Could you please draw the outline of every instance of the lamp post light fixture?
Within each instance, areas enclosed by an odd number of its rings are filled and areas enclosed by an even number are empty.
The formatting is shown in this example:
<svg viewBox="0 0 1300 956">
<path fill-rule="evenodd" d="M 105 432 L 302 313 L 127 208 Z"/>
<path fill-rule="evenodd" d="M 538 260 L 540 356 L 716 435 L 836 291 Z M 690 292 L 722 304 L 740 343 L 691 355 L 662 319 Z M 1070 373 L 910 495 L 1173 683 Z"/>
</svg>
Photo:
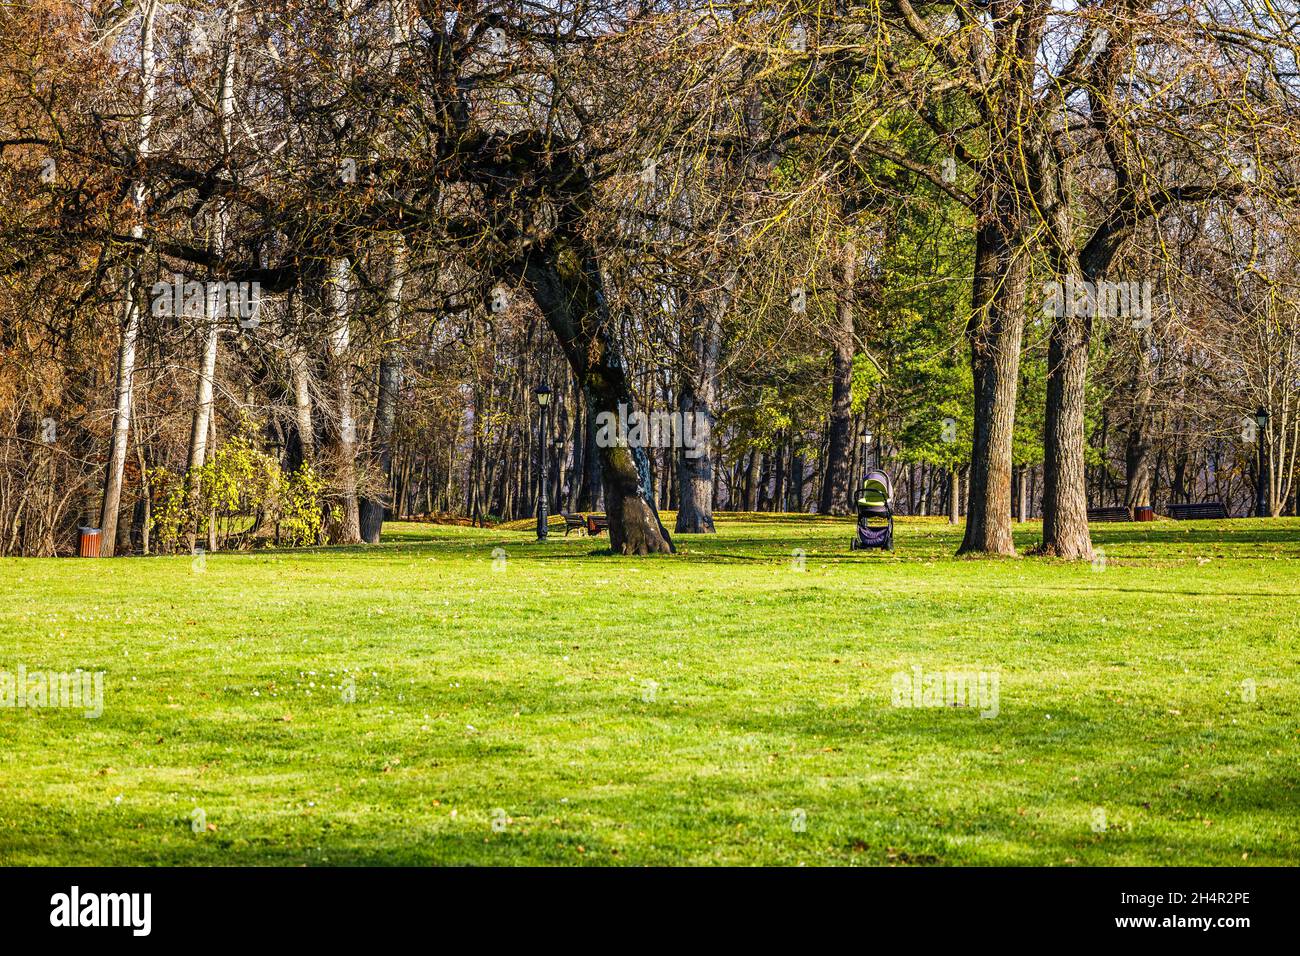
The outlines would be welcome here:
<svg viewBox="0 0 1300 956">
<path fill-rule="evenodd" d="M 1268 500 L 1268 487 L 1270 483 L 1268 446 L 1266 431 L 1269 419 L 1269 412 L 1261 406 L 1255 413 L 1255 419 L 1257 427 L 1256 438 L 1258 450 L 1257 489 L 1255 516 L 1261 518 L 1269 516 Z"/>
<path fill-rule="evenodd" d="M 537 523 L 537 540 L 543 542 L 547 540 L 549 518 L 547 494 L 548 474 L 547 445 L 546 439 L 547 427 L 547 413 L 551 396 L 551 389 L 544 383 L 537 386 L 534 391 L 535 400 L 540 411 L 538 440 L 540 461 L 539 466 Z"/>
</svg>

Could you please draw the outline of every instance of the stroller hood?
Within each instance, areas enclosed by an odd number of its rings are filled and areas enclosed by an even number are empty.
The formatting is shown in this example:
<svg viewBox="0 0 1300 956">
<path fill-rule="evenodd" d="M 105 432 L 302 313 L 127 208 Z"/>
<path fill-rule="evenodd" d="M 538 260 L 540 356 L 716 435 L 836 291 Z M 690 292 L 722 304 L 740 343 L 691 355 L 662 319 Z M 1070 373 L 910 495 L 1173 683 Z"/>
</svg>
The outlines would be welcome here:
<svg viewBox="0 0 1300 956">
<path fill-rule="evenodd" d="M 867 474 L 862 488 L 859 495 L 858 505 L 870 507 L 889 507 L 892 503 L 892 484 L 888 475 L 878 470 L 873 470 Z"/>
</svg>

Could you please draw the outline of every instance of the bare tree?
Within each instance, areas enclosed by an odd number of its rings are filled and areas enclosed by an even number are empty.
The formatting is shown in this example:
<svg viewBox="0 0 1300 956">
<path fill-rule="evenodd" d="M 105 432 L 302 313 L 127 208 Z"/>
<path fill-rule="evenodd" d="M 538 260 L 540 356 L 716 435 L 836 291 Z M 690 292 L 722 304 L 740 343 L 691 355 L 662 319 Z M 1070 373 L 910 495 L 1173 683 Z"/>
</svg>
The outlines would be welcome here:
<svg viewBox="0 0 1300 956">
<path fill-rule="evenodd" d="M 119 514 L 131 421 L 137 345 L 141 324 L 139 263 L 134 261 L 125 266 L 122 287 L 123 322 L 118 354 L 113 425 L 100 514 L 101 556 L 112 556 L 115 552 Z M 136 148 L 137 163 L 142 165 L 151 152 L 150 135 L 158 83 L 155 52 L 155 24 L 158 7 L 157 0 L 147 0 L 141 5 L 140 43 L 140 107 Z M 137 221 L 130 227 L 131 236 L 138 240 L 144 237 L 144 216 L 147 186 L 143 180 L 137 180 L 131 184 L 131 195 Z"/>
</svg>

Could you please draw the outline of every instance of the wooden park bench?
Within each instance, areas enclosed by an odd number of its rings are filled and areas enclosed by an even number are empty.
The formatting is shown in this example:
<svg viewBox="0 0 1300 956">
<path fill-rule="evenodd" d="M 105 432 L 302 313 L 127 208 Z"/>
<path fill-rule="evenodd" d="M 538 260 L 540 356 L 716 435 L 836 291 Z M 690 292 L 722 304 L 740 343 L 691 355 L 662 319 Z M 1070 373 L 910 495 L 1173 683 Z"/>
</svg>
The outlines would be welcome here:
<svg viewBox="0 0 1300 956">
<path fill-rule="evenodd" d="M 1132 514 L 1127 507 L 1103 507 L 1088 509 L 1087 518 L 1090 523 L 1101 522 L 1127 522 L 1132 521 Z"/>
<path fill-rule="evenodd" d="M 565 524 L 565 537 L 573 530 L 583 529 L 588 535 L 597 535 L 608 528 L 608 519 L 606 515 L 592 515 L 586 516 L 579 514 L 562 513 Z"/>
<path fill-rule="evenodd" d="M 1181 504 L 1169 504 L 1168 509 L 1169 516 L 1175 520 L 1212 519 L 1224 519 L 1230 517 L 1223 502 L 1219 501 Z"/>
</svg>

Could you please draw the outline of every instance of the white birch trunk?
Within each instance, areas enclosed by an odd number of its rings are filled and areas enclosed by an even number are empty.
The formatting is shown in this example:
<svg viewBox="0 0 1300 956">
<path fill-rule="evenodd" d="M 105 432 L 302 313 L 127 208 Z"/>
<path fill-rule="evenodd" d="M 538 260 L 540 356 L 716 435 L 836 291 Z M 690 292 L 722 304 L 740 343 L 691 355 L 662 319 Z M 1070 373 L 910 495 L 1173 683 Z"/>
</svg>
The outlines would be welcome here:
<svg viewBox="0 0 1300 956">
<path fill-rule="evenodd" d="M 219 312 L 220 297 L 205 294 L 204 303 L 203 348 L 201 353 L 187 467 L 191 508 L 197 507 L 201 489 L 198 471 L 205 465 L 212 425 L 216 361 L 218 356 L 221 319 Z M 219 93 L 220 133 L 223 155 L 229 157 L 234 101 L 234 72 L 237 53 L 237 33 L 240 2 L 233 2 L 228 11 L 225 29 L 227 45 L 221 73 Z M 212 234 L 214 248 L 219 258 L 225 251 L 228 213 L 220 206 L 216 211 Z M 215 529 L 209 513 L 208 543 L 211 550 L 215 545 Z M 195 529 L 190 536 L 190 549 L 194 547 Z"/>
<path fill-rule="evenodd" d="M 136 349 L 140 331 L 141 317 L 137 293 L 140 280 L 137 265 L 133 262 L 127 266 L 123 284 L 123 328 L 118 355 L 114 418 L 99 522 L 101 530 L 101 556 L 114 556 L 132 412 Z M 148 0 L 141 12 L 140 57 L 142 84 L 137 153 L 142 161 L 150 154 L 150 134 L 157 88 L 156 60 L 154 44 L 154 28 L 158 4 L 156 0 Z M 139 239 L 144 236 L 143 217 L 146 185 L 141 180 L 132 183 L 132 198 L 136 219 L 131 228 L 132 237 Z"/>
<path fill-rule="evenodd" d="M 326 307 L 331 323 L 329 343 L 334 373 L 337 406 L 338 482 L 342 500 L 343 514 L 336 536 L 338 543 L 353 544 L 361 542 L 359 508 L 356 484 L 357 431 L 353 405 L 348 294 L 350 289 L 351 265 L 347 257 L 337 257 L 330 260 L 325 293 Z"/>
</svg>

